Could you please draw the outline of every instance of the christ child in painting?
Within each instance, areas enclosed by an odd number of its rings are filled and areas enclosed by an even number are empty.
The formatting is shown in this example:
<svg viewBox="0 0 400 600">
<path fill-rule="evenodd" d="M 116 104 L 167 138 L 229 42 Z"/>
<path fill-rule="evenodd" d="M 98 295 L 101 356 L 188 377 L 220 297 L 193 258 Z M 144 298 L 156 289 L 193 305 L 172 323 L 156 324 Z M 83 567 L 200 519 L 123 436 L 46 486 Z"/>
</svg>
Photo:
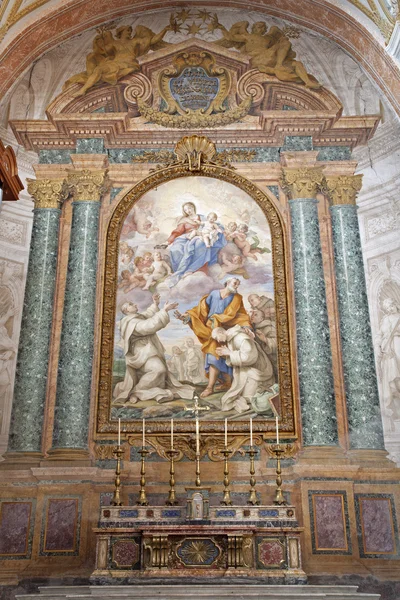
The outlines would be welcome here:
<svg viewBox="0 0 400 600">
<path fill-rule="evenodd" d="M 217 224 L 218 215 L 214 212 L 212 212 L 207 215 L 207 220 L 200 229 L 195 229 L 188 234 L 187 237 L 188 239 L 192 239 L 197 236 L 202 237 L 203 240 L 207 248 L 211 248 L 218 238 L 218 233 L 223 233 L 223 229 Z"/>
<path fill-rule="evenodd" d="M 150 273 L 145 273 L 144 276 L 146 283 L 142 290 L 148 290 L 150 286 L 155 284 L 169 276 L 172 272 L 171 268 L 168 263 L 164 260 L 160 251 L 154 251 L 152 266 L 146 269 L 150 271 Z"/>
</svg>

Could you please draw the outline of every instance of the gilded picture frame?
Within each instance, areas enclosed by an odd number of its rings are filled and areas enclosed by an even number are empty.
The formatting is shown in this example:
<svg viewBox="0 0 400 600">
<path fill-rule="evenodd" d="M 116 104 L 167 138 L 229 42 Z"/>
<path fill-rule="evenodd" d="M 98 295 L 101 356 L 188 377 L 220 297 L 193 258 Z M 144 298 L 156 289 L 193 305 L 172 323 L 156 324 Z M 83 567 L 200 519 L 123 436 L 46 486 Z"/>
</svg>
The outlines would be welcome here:
<svg viewBox="0 0 400 600">
<path fill-rule="evenodd" d="M 116 293 L 117 289 L 119 240 L 124 220 L 131 209 L 147 192 L 165 183 L 176 179 L 197 176 L 212 178 L 227 182 L 241 189 L 256 202 L 266 216 L 271 232 L 278 353 L 280 401 L 281 412 L 279 426 L 281 436 L 287 439 L 298 438 L 295 387 L 293 383 L 295 370 L 291 333 L 293 329 L 290 313 L 292 302 L 288 289 L 289 269 L 288 237 L 283 217 L 276 201 L 252 182 L 228 167 L 205 162 L 200 165 L 198 170 L 190 169 L 187 164 L 178 163 L 157 170 L 151 173 L 126 193 L 115 207 L 108 223 L 105 246 L 105 258 L 102 294 L 100 350 L 99 354 L 95 440 L 115 439 L 118 429 L 118 421 L 111 418 L 113 353 L 114 343 L 114 330 L 116 311 Z M 264 438 L 275 438 L 275 420 L 256 421 L 254 423 L 255 444 L 260 444 Z M 154 436 L 155 442 L 170 432 L 170 419 L 160 419 L 152 422 L 147 431 L 147 436 Z M 124 421 L 122 425 L 123 436 L 131 442 L 141 434 L 143 424 L 141 420 Z M 195 423 L 194 419 L 174 422 L 174 431 L 177 436 L 191 436 L 195 429 Z M 223 434 L 224 422 L 202 420 L 202 434 L 211 436 Z M 230 434 L 238 434 L 242 440 L 249 430 L 249 419 L 230 421 L 229 428 Z"/>
</svg>

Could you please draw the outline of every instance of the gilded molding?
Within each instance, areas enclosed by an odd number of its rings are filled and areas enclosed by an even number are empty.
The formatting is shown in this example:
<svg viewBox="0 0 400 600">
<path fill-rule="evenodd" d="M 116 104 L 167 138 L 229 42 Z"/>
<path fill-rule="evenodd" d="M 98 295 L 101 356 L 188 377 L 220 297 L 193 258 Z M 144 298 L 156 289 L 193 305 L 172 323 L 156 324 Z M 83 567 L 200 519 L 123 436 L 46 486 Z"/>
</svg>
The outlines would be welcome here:
<svg viewBox="0 0 400 600">
<path fill-rule="evenodd" d="M 356 205 L 356 197 L 362 186 L 362 175 L 340 175 L 342 176 L 328 177 L 325 178 L 326 185 L 324 186 L 324 190 L 331 201 L 332 205 Z"/>
<path fill-rule="evenodd" d="M 117 421 L 111 417 L 112 377 L 117 280 L 118 244 L 121 231 L 126 216 L 138 200 L 147 192 L 173 179 L 200 175 L 228 182 L 246 192 L 262 209 L 269 223 L 271 232 L 277 319 L 277 333 L 279 353 L 279 371 L 281 414 L 281 433 L 287 437 L 296 436 L 293 372 L 295 366 L 293 354 L 291 350 L 289 302 L 287 283 L 288 258 L 285 237 L 285 227 L 280 213 L 265 193 L 247 178 L 226 167 L 214 163 L 216 152 L 215 145 L 206 138 L 195 136 L 188 136 L 181 140 L 176 149 L 177 160 L 175 164 L 154 171 L 132 188 L 116 205 L 108 226 L 104 252 L 105 259 L 103 287 L 103 302 L 101 331 L 96 438 L 110 439 L 117 434 Z M 266 421 L 262 422 L 254 421 L 254 433 L 267 437 L 275 434 L 275 423 Z M 202 421 L 204 436 L 223 433 L 223 420 L 219 421 Z M 169 432 L 169 422 L 159 420 L 152 423 L 152 433 L 147 437 L 152 438 Z M 176 435 L 194 433 L 194 421 L 185 420 L 176 424 Z M 248 432 L 248 419 L 240 421 L 231 421 L 232 433 L 243 435 Z M 142 423 L 134 420 L 124 422 L 124 432 L 135 435 L 141 432 Z"/>
<path fill-rule="evenodd" d="M 282 187 L 291 199 L 316 198 L 317 193 L 323 180 L 323 170 L 319 167 L 314 168 L 282 168 L 283 175 L 281 181 Z"/>
<path fill-rule="evenodd" d="M 60 208 L 62 203 L 68 195 L 68 190 L 64 179 L 27 179 L 27 185 L 28 193 L 33 197 L 34 201 L 35 209 L 54 208 Z"/>
<path fill-rule="evenodd" d="M 100 201 L 101 197 L 107 188 L 108 182 L 107 175 L 109 170 L 93 170 L 85 169 L 81 171 L 68 171 L 68 184 L 75 201 Z"/>
<path fill-rule="evenodd" d="M 202 435 L 200 439 L 200 458 L 208 457 L 211 461 L 215 462 L 224 461 L 224 456 L 222 452 L 225 448 L 224 436 L 220 435 Z M 187 436 L 178 435 L 174 437 L 174 449 L 177 450 L 178 454 L 175 460 L 178 461 L 185 457 L 192 461 L 196 459 L 196 440 L 195 435 Z M 244 434 L 229 435 L 227 448 L 230 453 L 228 458 L 232 458 L 237 453 L 243 456 L 247 455 L 244 446 L 248 446 L 250 443 L 249 433 Z M 170 434 L 163 436 L 146 436 L 146 441 L 157 453 L 162 458 L 169 460 L 167 453 L 170 449 Z M 142 441 L 142 435 L 138 436 L 128 436 L 128 442 L 130 446 L 141 447 Z M 263 442 L 263 435 L 253 435 L 253 444 L 256 446 L 261 446 Z"/>
<path fill-rule="evenodd" d="M 115 454 L 116 446 L 109 444 L 105 444 L 101 445 L 95 445 L 95 454 L 96 460 L 115 460 L 116 455 Z M 122 446 L 122 456 L 121 454 L 122 459 L 127 460 L 129 459 L 129 448 L 126 446 Z"/>
</svg>

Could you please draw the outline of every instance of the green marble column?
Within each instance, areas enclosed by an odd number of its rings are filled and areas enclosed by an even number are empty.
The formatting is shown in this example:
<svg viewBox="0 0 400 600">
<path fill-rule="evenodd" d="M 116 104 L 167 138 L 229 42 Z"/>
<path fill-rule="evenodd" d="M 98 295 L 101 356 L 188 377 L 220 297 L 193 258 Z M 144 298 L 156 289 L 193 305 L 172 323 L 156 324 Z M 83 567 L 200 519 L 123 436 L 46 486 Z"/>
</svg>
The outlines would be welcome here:
<svg viewBox="0 0 400 600">
<path fill-rule="evenodd" d="M 63 180 L 50 180 L 45 179 L 28 181 L 28 191 L 33 196 L 35 205 L 21 328 L 14 393 L 8 450 L 6 458 L 16 457 L 14 453 L 23 453 L 25 461 L 30 454 L 32 459 L 41 457 L 42 432 L 46 394 L 50 339 L 51 335 L 58 249 L 59 224 L 61 211 L 60 206 L 63 194 Z"/>
<path fill-rule="evenodd" d="M 105 179 L 105 171 L 93 171 L 85 170 L 72 173 L 68 179 L 74 197 L 67 278 L 66 284 L 58 371 L 56 401 L 52 448 L 49 453 L 50 457 L 61 458 L 65 456 L 79 458 L 87 455 L 91 382 L 92 370 L 98 246 L 98 232 L 100 201 Z"/>
<path fill-rule="evenodd" d="M 326 302 L 326 296 L 319 227 L 318 212 L 316 196 L 317 186 L 322 180 L 322 171 L 316 168 L 300 169 L 286 168 L 283 173 L 291 197 L 290 204 L 296 319 L 298 362 L 303 442 L 303 446 L 334 446 L 338 444 L 337 423 L 332 368 L 330 336 Z"/>
<path fill-rule="evenodd" d="M 361 187 L 361 176 L 326 177 L 328 192 L 332 201 L 331 212 L 337 294 L 344 378 L 348 419 L 350 449 L 384 449 L 384 443 L 370 321 L 357 210 L 355 203 L 357 193 Z"/>
</svg>

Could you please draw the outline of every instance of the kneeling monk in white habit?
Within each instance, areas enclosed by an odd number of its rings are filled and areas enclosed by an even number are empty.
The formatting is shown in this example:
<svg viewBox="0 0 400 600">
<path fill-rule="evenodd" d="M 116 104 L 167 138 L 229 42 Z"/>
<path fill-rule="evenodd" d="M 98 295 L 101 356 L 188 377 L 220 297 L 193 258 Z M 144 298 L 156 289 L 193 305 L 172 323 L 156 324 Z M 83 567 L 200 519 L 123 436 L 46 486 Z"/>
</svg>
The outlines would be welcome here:
<svg viewBox="0 0 400 600">
<path fill-rule="evenodd" d="M 226 411 L 233 409 L 240 413 L 250 409 L 250 401 L 256 394 L 264 392 L 274 384 L 273 366 L 267 355 L 261 347 L 249 333 L 249 329 L 238 325 L 227 330 L 218 327 L 213 330 L 212 336 L 218 343 L 227 344 L 216 349 L 217 355 L 225 357 L 227 364 L 233 368 L 233 378 L 231 388 L 221 397 L 221 410 Z"/>
<path fill-rule="evenodd" d="M 114 403 L 128 402 L 134 404 L 139 401 L 155 400 L 159 402 L 177 398 L 192 399 L 195 387 L 181 384 L 173 375 L 168 372 L 165 356 L 165 350 L 156 333 L 166 327 L 170 320 L 168 312 L 177 307 L 177 303 L 166 302 L 163 308 L 159 309 L 160 296 L 156 293 L 153 297 L 153 303 L 143 313 L 139 313 L 137 305 L 131 302 L 126 302 L 121 309 L 125 316 L 120 322 L 121 344 L 124 350 L 126 365 L 126 372 L 124 381 L 117 384 L 114 391 Z"/>
</svg>

